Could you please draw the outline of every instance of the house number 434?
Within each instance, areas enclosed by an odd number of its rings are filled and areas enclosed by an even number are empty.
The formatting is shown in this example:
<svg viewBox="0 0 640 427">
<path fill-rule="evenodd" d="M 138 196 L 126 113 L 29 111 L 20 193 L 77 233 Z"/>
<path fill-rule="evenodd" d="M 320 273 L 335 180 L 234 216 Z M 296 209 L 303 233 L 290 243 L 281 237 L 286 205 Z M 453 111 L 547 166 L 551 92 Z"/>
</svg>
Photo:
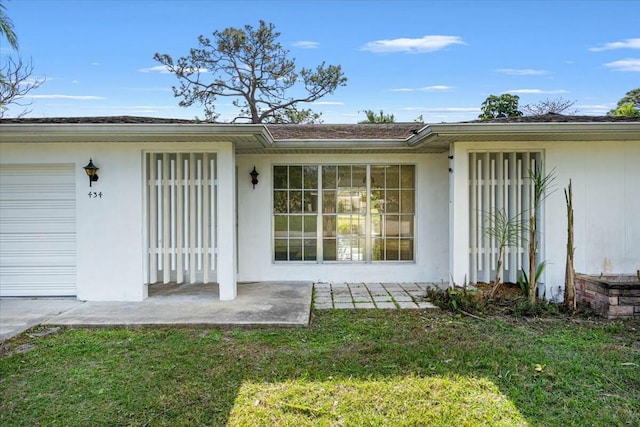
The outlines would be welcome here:
<svg viewBox="0 0 640 427">
<path fill-rule="evenodd" d="M 103 193 L 101 192 L 89 192 L 88 194 L 89 198 L 101 198 L 103 197 Z"/>
</svg>

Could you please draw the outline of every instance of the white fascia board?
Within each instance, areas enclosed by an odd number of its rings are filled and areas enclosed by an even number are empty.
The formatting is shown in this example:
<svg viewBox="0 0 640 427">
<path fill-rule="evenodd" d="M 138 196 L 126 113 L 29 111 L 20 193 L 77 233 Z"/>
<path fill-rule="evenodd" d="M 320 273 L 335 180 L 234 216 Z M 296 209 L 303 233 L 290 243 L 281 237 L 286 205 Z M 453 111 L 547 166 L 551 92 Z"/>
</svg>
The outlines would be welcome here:
<svg viewBox="0 0 640 427">
<path fill-rule="evenodd" d="M 448 124 L 439 124 L 430 126 L 433 132 L 439 134 L 499 134 L 522 133 L 577 133 L 600 132 L 620 132 L 624 133 L 631 132 L 640 132 L 640 122 L 543 122 L 539 123 L 470 123 Z"/>
<path fill-rule="evenodd" d="M 67 142 L 85 142 L 92 136 L 106 136 L 110 135 L 129 136 L 134 140 L 136 136 L 171 135 L 192 135 L 196 136 L 208 135 L 222 137 L 242 137 L 253 136 L 258 139 L 263 148 L 270 148 L 274 142 L 273 138 L 264 125 L 246 124 L 83 124 L 66 123 L 62 124 L 0 124 L 0 142 L 49 142 L 53 140 L 58 141 L 62 139 Z"/>
</svg>

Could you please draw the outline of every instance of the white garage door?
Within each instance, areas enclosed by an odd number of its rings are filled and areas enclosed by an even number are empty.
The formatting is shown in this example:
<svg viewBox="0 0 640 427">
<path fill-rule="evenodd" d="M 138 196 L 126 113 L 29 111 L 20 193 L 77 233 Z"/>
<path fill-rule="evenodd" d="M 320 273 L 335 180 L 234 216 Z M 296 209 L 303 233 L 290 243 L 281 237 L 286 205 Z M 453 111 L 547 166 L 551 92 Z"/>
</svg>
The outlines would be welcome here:
<svg viewBox="0 0 640 427">
<path fill-rule="evenodd" d="M 75 171 L 73 165 L 0 165 L 0 296 L 76 296 L 76 235 L 75 212 Z"/>
</svg>

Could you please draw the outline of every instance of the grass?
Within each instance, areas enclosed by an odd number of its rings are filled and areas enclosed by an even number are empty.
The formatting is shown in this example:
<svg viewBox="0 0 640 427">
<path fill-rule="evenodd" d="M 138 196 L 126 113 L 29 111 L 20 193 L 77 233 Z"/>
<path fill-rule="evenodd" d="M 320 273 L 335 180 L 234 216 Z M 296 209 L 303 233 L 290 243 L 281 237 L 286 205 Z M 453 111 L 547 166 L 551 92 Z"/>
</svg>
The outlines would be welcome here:
<svg viewBox="0 0 640 427">
<path fill-rule="evenodd" d="M 64 329 L 42 337 L 32 331 L 4 343 L 0 351 L 0 426 L 28 425 L 69 426 L 121 425 L 308 426 L 479 426 L 640 426 L 640 323 L 558 319 L 530 320 L 494 317 L 484 321 L 442 313 L 430 313 L 417 310 L 316 310 L 310 328 L 288 329 Z"/>
</svg>

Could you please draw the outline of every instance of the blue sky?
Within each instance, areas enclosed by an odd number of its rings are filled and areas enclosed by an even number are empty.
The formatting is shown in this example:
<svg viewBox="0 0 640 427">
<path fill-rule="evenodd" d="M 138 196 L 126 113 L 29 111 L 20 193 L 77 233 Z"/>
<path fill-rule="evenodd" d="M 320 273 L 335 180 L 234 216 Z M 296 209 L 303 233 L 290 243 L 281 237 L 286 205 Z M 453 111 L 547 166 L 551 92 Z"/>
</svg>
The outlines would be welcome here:
<svg viewBox="0 0 640 427">
<path fill-rule="evenodd" d="M 280 41 L 299 66 L 314 67 L 323 62 L 342 66 L 348 84 L 316 103 L 303 105 L 321 113 L 325 123 L 355 123 L 364 118 L 363 109 L 394 114 L 396 121 L 412 121 L 420 116 L 430 123 L 472 120 L 478 116 L 480 106 L 489 94 L 510 93 L 520 95 L 520 106 L 560 97 L 574 102 L 579 114 L 603 115 L 628 91 L 640 86 L 640 1 L 381 1 L 162 1 L 110 0 L 59 1 L 13 0 L 3 2 L 18 34 L 21 58 L 32 61 L 35 77 L 47 80 L 30 94 L 30 117 L 125 115 L 183 118 L 204 117 L 200 107 L 181 108 L 170 87 L 178 82 L 171 74 L 163 73 L 152 57 L 156 51 L 178 57 L 197 45 L 197 36 L 230 27 L 257 26 L 260 19 L 273 23 L 281 34 Z M 222 99 L 216 107 L 222 121 L 232 120 L 235 111 L 228 100 Z M 1 55 L 16 55 L 2 38 Z M 23 110 L 10 109 L 7 118 Z"/>
</svg>

